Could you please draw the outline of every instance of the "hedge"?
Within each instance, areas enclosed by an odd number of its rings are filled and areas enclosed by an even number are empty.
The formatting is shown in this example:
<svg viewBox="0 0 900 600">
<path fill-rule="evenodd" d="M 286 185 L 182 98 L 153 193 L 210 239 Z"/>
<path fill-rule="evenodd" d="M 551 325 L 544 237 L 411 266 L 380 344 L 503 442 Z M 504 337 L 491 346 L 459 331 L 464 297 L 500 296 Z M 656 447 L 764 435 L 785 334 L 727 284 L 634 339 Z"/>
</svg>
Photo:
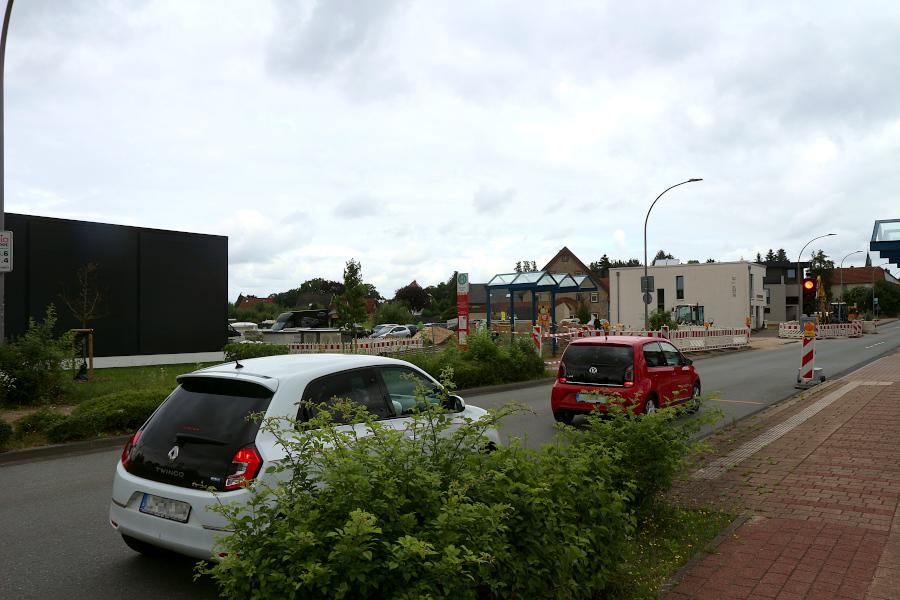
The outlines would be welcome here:
<svg viewBox="0 0 900 600">
<path fill-rule="evenodd" d="M 5 448 L 13 436 L 14 431 L 12 425 L 6 421 L 0 418 L 0 449 Z"/>
<path fill-rule="evenodd" d="M 243 360 L 261 357 L 279 355 L 284 355 L 289 353 L 289 349 L 287 345 L 277 344 L 270 344 L 262 342 L 237 342 L 227 344 L 224 348 L 225 357 L 227 361 Z"/>
<path fill-rule="evenodd" d="M 165 389 L 150 389 L 119 392 L 98 397 L 77 406 L 71 415 L 52 424 L 44 432 L 50 442 L 57 443 L 79 440 L 110 434 L 129 433 L 139 428 L 165 399 L 171 390 Z"/>
</svg>

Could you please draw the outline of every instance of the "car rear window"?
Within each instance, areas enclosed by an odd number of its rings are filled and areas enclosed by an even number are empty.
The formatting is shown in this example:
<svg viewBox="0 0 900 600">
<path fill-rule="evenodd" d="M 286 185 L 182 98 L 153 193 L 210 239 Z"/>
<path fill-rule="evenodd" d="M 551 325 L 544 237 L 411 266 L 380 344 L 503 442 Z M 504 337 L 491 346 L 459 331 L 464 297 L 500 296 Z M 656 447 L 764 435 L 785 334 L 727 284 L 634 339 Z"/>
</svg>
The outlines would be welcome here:
<svg viewBox="0 0 900 600">
<path fill-rule="evenodd" d="M 231 466 L 232 459 L 238 449 L 254 441 L 260 425 L 259 420 L 248 418 L 251 414 L 265 412 L 274 394 L 271 390 L 251 382 L 214 378 L 191 378 L 183 381 L 161 406 L 143 429 L 129 470 L 136 475 L 163 482 L 190 487 L 210 486 L 221 488 Z M 178 446 L 177 459 L 169 458 L 172 448 Z"/>
<path fill-rule="evenodd" d="M 633 348 L 629 346 L 617 345 L 571 344 L 566 350 L 562 358 L 567 381 L 574 383 L 582 383 L 598 385 L 623 385 L 625 381 L 625 373 L 626 369 L 633 366 L 634 358 Z"/>
</svg>

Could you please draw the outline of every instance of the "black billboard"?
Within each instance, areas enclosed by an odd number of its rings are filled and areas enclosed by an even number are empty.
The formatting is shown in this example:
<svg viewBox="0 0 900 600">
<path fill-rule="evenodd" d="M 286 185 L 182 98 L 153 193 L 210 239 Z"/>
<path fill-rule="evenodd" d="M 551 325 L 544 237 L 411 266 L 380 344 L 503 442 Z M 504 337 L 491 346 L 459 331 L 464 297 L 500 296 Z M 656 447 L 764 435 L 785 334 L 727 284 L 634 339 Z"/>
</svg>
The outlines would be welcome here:
<svg viewBox="0 0 900 600">
<path fill-rule="evenodd" d="M 94 319 L 87 325 L 94 329 L 95 356 L 115 356 L 220 351 L 225 343 L 227 315 L 227 237 L 33 216 L 7 213 L 6 226 L 14 235 L 14 270 L 6 275 L 6 334 L 11 339 L 26 332 L 29 318 L 43 319 L 47 306 L 53 304 L 57 308 L 59 330 L 82 327 L 69 305 L 84 306 L 78 300 L 87 291 L 91 298 L 99 296 Z M 90 286 L 81 285 L 78 275 L 90 264 L 95 266 Z"/>
</svg>

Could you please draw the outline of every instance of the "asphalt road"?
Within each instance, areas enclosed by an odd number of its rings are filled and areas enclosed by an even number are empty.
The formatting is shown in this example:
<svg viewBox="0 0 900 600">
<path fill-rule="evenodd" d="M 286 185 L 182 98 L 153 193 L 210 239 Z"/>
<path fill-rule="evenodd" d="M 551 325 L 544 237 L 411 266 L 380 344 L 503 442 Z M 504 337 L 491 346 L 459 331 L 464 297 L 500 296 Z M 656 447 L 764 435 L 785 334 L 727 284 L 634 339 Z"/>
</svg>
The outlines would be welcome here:
<svg viewBox="0 0 900 600">
<path fill-rule="evenodd" d="M 108 507 L 113 470 L 121 452 L 117 449 L 32 462 L 0 466 L 0 528 L 5 540 L 0 546 L 0 565 L 4 566 L 0 583 L 0 598 L 21 599 L 69 598 L 74 599 L 128 598 L 133 599 L 216 598 L 215 585 L 207 579 L 193 580 L 193 562 L 186 559 L 148 559 L 129 550 L 108 524 Z M 777 348 L 761 349 L 699 359 L 695 363 L 703 381 L 704 393 L 718 391 L 721 399 L 708 402 L 722 407 L 728 420 L 749 414 L 792 394 L 800 352 L 799 342 Z M 818 341 L 817 365 L 823 367 L 827 376 L 834 377 L 900 347 L 900 321 L 883 327 L 878 334 L 855 339 Z M 531 408 L 535 414 L 513 416 L 504 427 L 504 434 L 524 437 L 531 446 L 551 439 L 554 426 L 549 410 L 549 384 L 524 389 L 470 397 L 471 404 L 493 408 L 513 399 Z"/>
</svg>

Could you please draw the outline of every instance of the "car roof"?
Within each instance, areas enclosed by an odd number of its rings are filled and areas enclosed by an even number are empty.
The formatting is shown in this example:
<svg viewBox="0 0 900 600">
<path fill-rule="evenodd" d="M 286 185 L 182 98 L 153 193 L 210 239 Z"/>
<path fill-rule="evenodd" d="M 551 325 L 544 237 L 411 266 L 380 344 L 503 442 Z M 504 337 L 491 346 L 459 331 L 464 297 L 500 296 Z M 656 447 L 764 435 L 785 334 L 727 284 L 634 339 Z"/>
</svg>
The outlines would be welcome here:
<svg viewBox="0 0 900 600">
<path fill-rule="evenodd" d="M 640 336 L 596 336 L 585 338 L 579 338 L 571 341 L 569 345 L 618 345 L 637 346 L 645 343 L 659 341 L 663 340 L 668 341 L 663 338 L 655 338 Z"/>
<path fill-rule="evenodd" d="M 235 361 L 212 366 L 193 372 L 187 376 L 220 376 L 244 378 L 258 382 L 262 380 L 271 380 L 286 381 L 299 378 L 309 379 L 333 372 L 372 366 L 397 365 L 407 366 L 410 364 L 396 359 L 379 356 L 340 354 L 290 354 L 241 360 L 239 369 Z"/>
</svg>

